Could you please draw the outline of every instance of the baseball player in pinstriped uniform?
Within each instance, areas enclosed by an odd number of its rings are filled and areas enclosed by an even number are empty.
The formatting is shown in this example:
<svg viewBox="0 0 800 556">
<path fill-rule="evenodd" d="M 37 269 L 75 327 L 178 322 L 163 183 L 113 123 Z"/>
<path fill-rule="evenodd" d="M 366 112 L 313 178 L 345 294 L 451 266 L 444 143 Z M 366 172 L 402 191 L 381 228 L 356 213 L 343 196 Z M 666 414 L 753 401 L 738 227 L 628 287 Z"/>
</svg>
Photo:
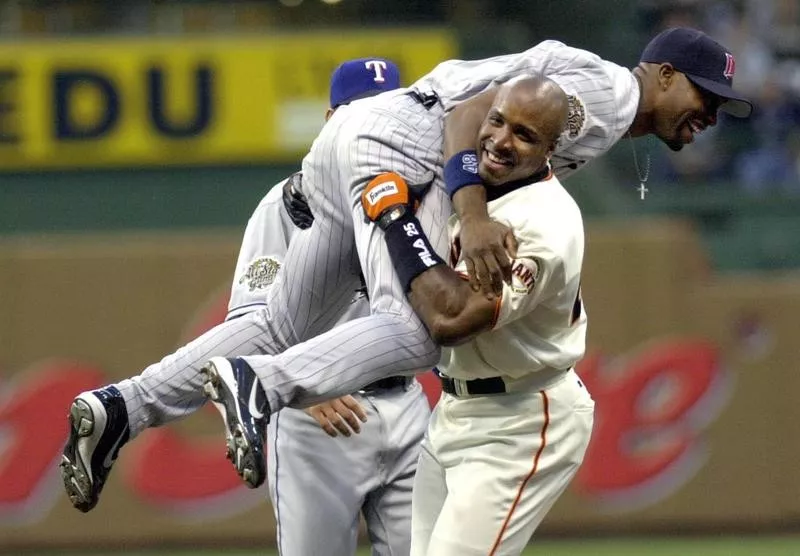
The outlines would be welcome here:
<svg viewBox="0 0 800 556">
<path fill-rule="evenodd" d="M 359 512 L 363 512 L 375 554 L 408 554 L 410 539 L 411 488 L 421 440 L 430 414 L 427 399 L 416 379 L 403 377 L 390 377 L 368 385 L 359 392 L 303 410 L 286 408 L 269 423 L 269 487 L 278 526 L 278 543 L 282 554 L 348 556 L 356 551 Z M 181 374 L 154 375 L 149 373 L 77 397 L 71 408 L 72 429 L 60 467 L 70 499 L 79 510 L 88 511 L 95 505 L 111 467 L 104 460 L 110 453 L 114 459 L 119 448 L 129 440 L 129 420 L 135 433 L 141 430 L 134 415 L 127 417 L 131 408 L 157 415 L 160 419 L 148 421 L 153 425 L 172 420 L 198 409 L 206 398 L 197 386 L 194 399 L 185 396 L 180 411 L 174 411 L 160 393 L 184 388 Z M 264 305 L 265 291 L 272 283 L 293 234 L 312 225 L 313 220 L 302 195 L 302 176 L 298 172 L 270 189 L 251 216 L 245 231 L 233 279 L 227 323 L 244 317 Z M 343 62 L 332 75 L 328 118 L 337 107 L 356 99 L 399 87 L 399 70 L 393 62 L 376 57 Z M 347 319 L 368 314 L 368 302 L 360 290 L 343 315 L 330 314 L 330 327 L 337 318 Z M 351 430 L 361 433 L 347 440 L 329 438 L 338 435 L 351 436 Z"/>
<path fill-rule="evenodd" d="M 593 420 L 594 401 L 573 370 L 585 350 L 586 316 L 580 294 L 580 274 L 584 248 L 583 225 L 579 208 L 551 171 L 548 161 L 567 122 L 569 101 L 561 88 L 548 79 L 523 77 L 502 84 L 480 130 L 479 141 L 491 155 L 479 161 L 478 172 L 490 182 L 500 176 L 516 178 L 503 186 L 487 188 L 489 215 L 513 228 L 519 243 L 512 267 L 512 279 L 500 296 L 492 300 L 468 287 L 466 266 L 458 249 L 459 219 L 450 218 L 451 264 L 418 265 L 415 261 L 424 234 L 404 204 L 386 200 L 376 208 L 370 201 L 374 184 L 369 184 L 362 199 L 366 214 L 383 229 L 389 252 L 412 304 L 437 342 L 445 346 L 438 368 L 444 391 L 430 422 L 415 480 L 412 527 L 412 556 L 518 555 L 523 551 L 534 531 L 578 470 L 589 441 Z"/>
<path fill-rule="evenodd" d="M 410 549 L 411 493 L 421 442 L 430 414 L 429 404 L 419 383 L 411 377 L 391 377 L 375 382 L 358 392 L 305 410 L 284 408 L 268 424 L 267 472 L 269 489 L 277 524 L 277 542 L 280 553 L 286 556 L 352 556 L 357 550 L 359 514 L 363 512 L 374 555 L 406 555 Z M 247 225 L 233 281 L 228 321 L 264 304 L 265 291 L 281 264 L 290 240 L 297 227 L 309 227 L 288 221 L 280 195 L 280 188 L 273 188 L 259 205 Z M 368 58 L 348 61 L 338 67 L 331 78 L 330 111 L 355 99 L 400 86 L 399 69 L 389 60 Z M 344 321 L 369 314 L 369 306 L 363 291 L 358 291 L 350 307 L 340 319 Z M 298 182 L 302 175 L 296 174 L 289 181 Z M 340 434 L 351 438 L 331 438 Z"/>
<path fill-rule="evenodd" d="M 732 89 L 733 58 L 724 48 L 699 31 L 677 27 L 652 39 L 633 71 L 556 41 L 545 41 L 524 52 L 476 61 L 445 61 L 411 87 L 354 103 L 334 115 L 314 142 L 303 163 L 305 193 L 316 219 L 313 227 L 293 237 L 285 263 L 269 293 L 264 321 L 273 343 L 266 355 L 212 360 L 204 367 L 205 389 L 223 416 L 227 444 L 236 470 L 249 486 L 257 486 L 264 478 L 259 431 L 268 414 L 290 404 L 311 404 L 323 398 L 345 394 L 383 376 L 417 371 L 439 363 L 440 349 L 406 299 L 380 229 L 365 220 L 360 199 L 368 183 L 382 184 L 372 192 L 378 205 L 383 195 L 415 197 L 415 184 L 433 183 L 415 214 L 430 243 L 421 254 L 428 263 L 447 254 L 448 241 L 445 223 L 453 206 L 461 221 L 460 240 L 463 260 L 469 273 L 496 292 L 506 248 L 514 255 L 512 231 L 488 217 L 485 191 L 474 169 L 479 161 L 484 164 L 486 186 L 502 182 L 500 170 L 515 161 L 503 159 L 476 142 L 478 129 L 501 84 L 519 76 L 548 77 L 567 94 L 570 117 L 551 160 L 554 174 L 562 179 L 605 152 L 622 137 L 654 134 L 673 149 L 679 149 L 707 126 L 715 124 L 719 108 L 746 117 L 752 106 Z M 353 287 L 353 274 L 344 271 L 357 255 L 367 281 L 372 315 L 345 323 L 315 337 L 312 325 L 326 307 L 338 305 Z M 350 239 L 355 236 L 357 254 Z"/>
</svg>

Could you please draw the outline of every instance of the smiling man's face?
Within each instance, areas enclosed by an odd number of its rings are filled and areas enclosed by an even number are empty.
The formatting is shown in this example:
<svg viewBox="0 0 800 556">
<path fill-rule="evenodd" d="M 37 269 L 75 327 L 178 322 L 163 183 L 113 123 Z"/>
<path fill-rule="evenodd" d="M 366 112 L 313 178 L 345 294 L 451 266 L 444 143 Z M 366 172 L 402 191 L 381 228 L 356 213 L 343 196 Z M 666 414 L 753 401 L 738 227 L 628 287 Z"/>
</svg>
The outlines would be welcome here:
<svg viewBox="0 0 800 556">
<path fill-rule="evenodd" d="M 562 103 L 556 107 L 551 99 L 532 87 L 524 85 L 506 86 L 499 92 L 480 129 L 478 137 L 479 149 L 479 174 L 485 184 L 491 186 L 526 178 L 541 170 L 554 150 L 556 141 L 563 129 L 566 116 Z"/>
<path fill-rule="evenodd" d="M 669 148 L 675 151 L 681 150 L 683 146 L 694 141 L 695 135 L 716 124 L 718 110 L 724 100 L 692 83 L 686 75 L 673 69 L 669 64 L 663 64 L 659 71 L 659 92 L 653 118 L 654 132 Z"/>
</svg>

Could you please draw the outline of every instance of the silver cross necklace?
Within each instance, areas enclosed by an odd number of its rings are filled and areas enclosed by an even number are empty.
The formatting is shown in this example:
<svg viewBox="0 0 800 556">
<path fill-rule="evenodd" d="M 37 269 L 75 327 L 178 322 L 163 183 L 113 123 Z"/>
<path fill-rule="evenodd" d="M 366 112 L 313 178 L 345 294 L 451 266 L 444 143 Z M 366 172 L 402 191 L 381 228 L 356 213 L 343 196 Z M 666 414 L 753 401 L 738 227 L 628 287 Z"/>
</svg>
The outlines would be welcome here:
<svg viewBox="0 0 800 556">
<path fill-rule="evenodd" d="M 639 183 L 637 190 L 640 194 L 640 200 L 644 200 L 646 193 L 650 190 L 646 187 L 646 183 L 649 178 L 651 160 L 649 152 L 646 152 L 644 171 L 641 170 L 638 159 L 637 154 L 630 131 L 628 133 L 629 144 L 630 142 L 635 167 Z"/>
</svg>

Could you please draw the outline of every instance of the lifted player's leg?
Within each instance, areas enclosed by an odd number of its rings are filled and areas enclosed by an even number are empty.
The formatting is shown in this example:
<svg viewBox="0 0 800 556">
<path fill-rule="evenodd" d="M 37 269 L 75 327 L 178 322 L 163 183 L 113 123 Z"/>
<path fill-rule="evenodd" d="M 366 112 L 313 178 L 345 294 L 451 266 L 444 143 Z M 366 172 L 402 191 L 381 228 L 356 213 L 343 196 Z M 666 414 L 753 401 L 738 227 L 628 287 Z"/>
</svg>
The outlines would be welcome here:
<svg viewBox="0 0 800 556">
<path fill-rule="evenodd" d="M 331 256 L 333 243 L 342 243 L 341 235 L 353 229 L 358 242 L 358 253 L 368 286 L 372 315 L 346 323 L 275 356 L 255 356 L 232 361 L 216 359 L 205 370 L 218 399 L 212 398 L 227 424 L 227 430 L 251 430 L 253 426 L 238 419 L 249 420 L 247 407 L 250 392 L 237 388 L 232 372 L 255 372 L 266 392 L 268 407 L 258 409 L 273 412 L 285 406 L 307 406 L 329 398 L 345 395 L 381 378 L 429 369 L 438 362 L 440 351 L 411 307 L 397 278 L 380 229 L 365 220 L 359 199 L 364 187 L 376 174 L 393 169 L 413 183 L 421 183 L 441 159 L 441 119 L 407 95 L 397 95 L 396 110 L 370 112 L 362 116 L 353 106 L 348 113 L 338 112 L 327 124 L 304 163 L 304 175 L 312 180 L 307 182 L 309 199 L 316 217 L 315 224 L 300 237 L 293 238 L 286 261 L 270 294 L 269 304 L 276 317 L 290 321 L 292 316 L 281 310 L 290 295 L 309 295 L 326 285 L 315 277 L 327 275 L 342 262 Z M 417 215 L 435 250 L 443 257 L 449 251 L 445 224 L 450 213 L 449 199 L 443 189 L 434 185 L 420 206 Z M 252 476 L 253 469 L 236 467 L 241 476 Z M 259 447 L 260 439 L 255 436 L 243 444 Z M 349 221 L 335 211 L 347 209 Z M 413 159 L 403 152 L 403 148 L 414 152 Z M 408 112 L 402 123 L 396 116 Z M 407 122 L 418 121 L 412 129 Z M 234 400 L 234 406 L 222 400 Z"/>
<path fill-rule="evenodd" d="M 87 512 L 95 506 L 120 448 L 146 428 L 172 422 L 197 411 L 207 399 L 203 391 L 202 367 L 213 355 L 228 355 L 277 353 L 298 341 L 294 328 L 274 326 L 265 310 L 259 310 L 218 325 L 180 349 L 147 368 L 139 375 L 93 392 L 85 392 L 76 398 L 70 409 L 70 432 L 59 467 L 68 496 L 77 509 Z M 312 332 L 321 329 L 343 312 L 359 283 L 357 274 L 351 274 L 349 278 L 327 292 L 332 298 L 314 319 L 296 320 L 298 328 L 305 327 Z"/>
</svg>

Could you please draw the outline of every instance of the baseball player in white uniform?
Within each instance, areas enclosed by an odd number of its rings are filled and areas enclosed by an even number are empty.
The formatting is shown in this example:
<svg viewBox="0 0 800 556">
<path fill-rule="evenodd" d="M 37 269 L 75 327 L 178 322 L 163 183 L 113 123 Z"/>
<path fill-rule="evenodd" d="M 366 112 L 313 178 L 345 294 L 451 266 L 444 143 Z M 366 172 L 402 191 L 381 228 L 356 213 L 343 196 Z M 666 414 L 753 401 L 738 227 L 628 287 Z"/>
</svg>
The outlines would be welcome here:
<svg viewBox="0 0 800 556">
<path fill-rule="evenodd" d="M 286 555 L 309 555 L 352 556 L 356 549 L 359 515 L 363 512 L 374 554 L 408 554 L 410 542 L 411 491 L 421 441 L 430 414 L 429 405 L 419 383 L 411 377 L 388 377 L 370 384 L 353 394 L 303 410 L 287 408 L 270 421 L 268 428 L 269 490 L 276 518 L 279 550 Z M 164 416 L 164 422 L 197 410 L 206 399 L 198 387 L 193 398 L 187 396 L 179 414 L 158 394 L 170 388 L 183 389 L 179 374 L 168 375 L 157 383 L 147 374 L 77 396 L 71 407 L 71 432 L 60 468 L 69 497 L 77 508 L 87 512 L 95 506 L 113 462 L 104 462 L 109 453 L 115 459 L 119 449 L 142 427 L 128 424 L 137 422 L 127 409 L 141 404 L 140 411 Z M 294 232 L 312 226 L 313 218 L 302 195 L 302 175 L 298 172 L 271 188 L 249 219 L 241 246 L 232 285 L 227 322 L 246 316 L 265 304 L 265 291 L 270 287 Z M 397 88 L 400 84 L 399 70 L 393 62 L 378 57 L 345 61 L 331 76 L 329 117 L 335 109 L 353 100 Z M 338 320 L 369 314 L 367 299 L 359 287 L 344 314 L 330 314 L 328 328 Z M 361 433 L 346 439 L 330 437 L 351 436 L 353 432 Z"/>
<path fill-rule="evenodd" d="M 509 172 L 533 163 L 534 177 L 487 189 L 489 216 L 512 227 L 518 242 L 511 278 L 499 297 L 491 299 L 468 286 L 466 266 L 459 249 L 460 222 L 454 215 L 450 220 L 451 264 L 418 264 L 421 240 L 425 244 L 424 232 L 403 203 L 385 202 L 376 210 L 370 200 L 374 185 L 368 185 L 363 200 L 366 214 L 384 230 L 389 252 L 414 307 L 438 343 L 445 345 L 438 368 L 444 392 L 428 427 L 414 488 L 412 556 L 520 555 L 538 525 L 576 473 L 584 455 L 592 430 L 594 402 L 573 369 L 585 350 L 586 316 L 580 294 L 581 270 L 584 247 L 583 225 L 579 208 L 551 171 L 548 162 L 567 120 L 569 100 L 561 88 L 548 79 L 524 77 L 502 84 L 479 132 L 479 141 L 492 155 L 480 161 L 477 171 L 490 182 L 492 174 Z"/>
<path fill-rule="evenodd" d="M 478 161 L 488 167 L 489 186 L 505 180 L 504 169 L 514 164 L 476 141 L 479 126 L 500 84 L 521 76 L 548 77 L 568 95 L 569 111 L 567 126 L 550 161 L 556 176 L 562 179 L 603 153 L 624 136 L 655 135 L 675 150 L 692 141 L 694 135 L 715 122 L 720 107 L 740 116 L 747 116 L 752 106 L 732 89 L 733 59 L 727 50 L 699 31 L 679 27 L 656 36 L 646 48 L 633 71 L 556 41 L 545 41 L 524 52 L 476 61 L 445 61 L 409 88 L 359 101 L 337 112 L 323 129 L 303 162 L 304 186 L 316 225 L 293 237 L 286 260 L 270 291 L 263 320 L 271 344 L 265 355 L 226 359 L 214 357 L 204 369 L 206 390 L 223 416 L 227 444 L 236 470 L 249 486 L 257 486 L 264 479 L 259 422 L 286 405 L 315 403 L 320 399 L 345 394 L 381 377 L 418 371 L 437 364 L 441 350 L 404 296 L 401 277 L 390 261 L 382 231 L 365 219 L 360 199 L 368 183 L 382 183 L 385 189 L 374 189 L 378 206 L 383 192 L 413 198 L 416 188 L 397 185 L 433 183 L 415 214 L 430 243 L 426 248 L 430 261 L 445 256 L 448 248 L 446 222 L 451 213 L 451 199 L 461 222 L 460 242 L 467 269 L 487 282 L 491 269 L 480 255 L 488 237 L 491 254 L 514 248 L 506 228 L 492 221 L 485 210 L 486 193 L 475 173 Z M 314 322 L 326 309 L 344 302 L 355 284 L 348 266 L 357 255 L 367 281 L 372 315 L 342 324 L 329 332 L 314 336 Z"/>
</svg>

